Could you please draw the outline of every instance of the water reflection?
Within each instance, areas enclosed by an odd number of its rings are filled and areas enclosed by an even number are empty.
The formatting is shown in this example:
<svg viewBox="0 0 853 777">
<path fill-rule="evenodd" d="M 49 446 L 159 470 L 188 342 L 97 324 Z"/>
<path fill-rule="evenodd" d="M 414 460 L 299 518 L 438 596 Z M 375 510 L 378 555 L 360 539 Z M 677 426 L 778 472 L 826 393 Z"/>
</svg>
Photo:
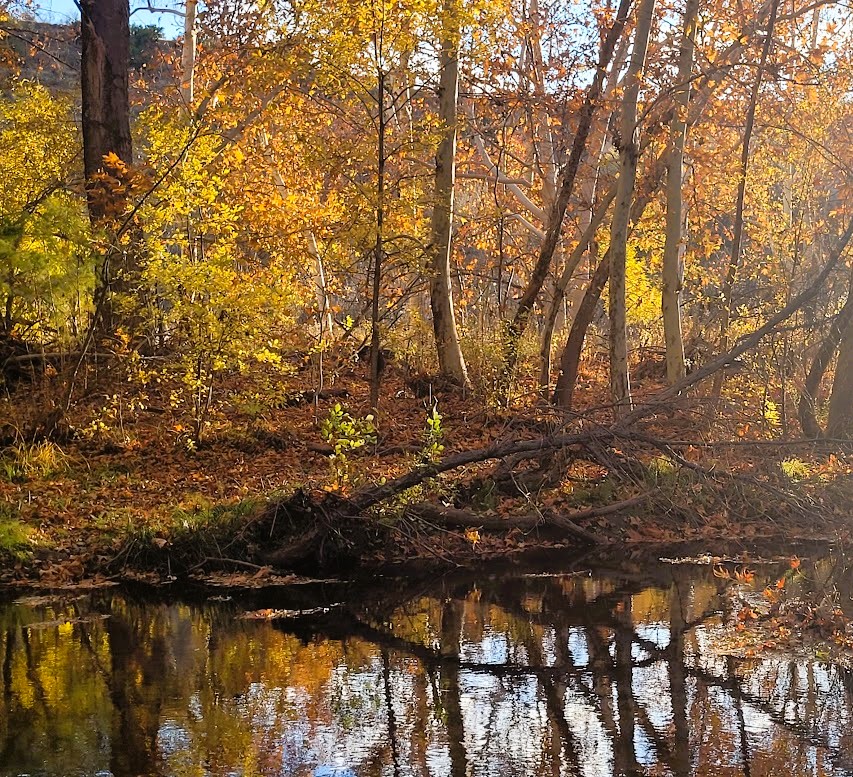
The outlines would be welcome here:
<svg viewBox="0 0 853 777">
<path fill-rule="evenodd" d="M 2 709 L 0 716 L 0 773 L 36 775 L 285 775 L 336 777 L 392 775 L 730 775 L 853 775 L 853 678 L 842 669 L 778 654 L 739 662 L 711 650 L 719 631 L 722 583 L 705 568 L 639 564 L 591 574 L 470 579 L 462 574 L 418 585 L 384 584 L 371 591 L 322 590 L 300 594 L 308 605 L 343 599 L 343 605 L 293 621 L 251 621 L 237 617 L 248 606 L 281 606 L 282 595 L 250 603 L 175 603 L 104 594 L 59 600 L 31 600 L 0 606 Z M 819 580 L 822 565 L 808 579 Z"/>
</svg>

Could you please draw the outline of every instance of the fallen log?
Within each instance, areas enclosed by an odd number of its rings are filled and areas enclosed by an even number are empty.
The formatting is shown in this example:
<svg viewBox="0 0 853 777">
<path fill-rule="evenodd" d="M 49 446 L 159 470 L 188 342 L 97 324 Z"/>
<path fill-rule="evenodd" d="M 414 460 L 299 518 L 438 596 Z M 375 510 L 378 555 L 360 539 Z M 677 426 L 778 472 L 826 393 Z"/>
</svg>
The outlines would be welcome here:
<svg viewBox="0 0 853 777">
<path fill-rule="evenodd" d="M 517 440 L 500 442 L 484 448 L 465 451 L 445 457 L 439 461 L 427 463 L 414 468 L 406 474 L 382 484 L 359 490 L 348 500 L 355 512 L 362 512 L 384 501 L 443 473 L 472 464 L 501 459 L 514 455 L 520 458 L 533 457 L 560 449 L 597 440 L 612 440 L 617 438 L 618 434 L 616 430 L 596 428 L 573 434 L 561 434 L 527 440 Z"/>
<path fill-rule="evenodd" d="M 510 516 L 481 514 L 457 508 L 423 503 L 409 506 L 405 509 L 406 514 L 451 528 L 474 528 L 503 531 L 515 528 L 526 530 L 551 527 L 562 530 L 591 544 L 599 544 L 601 541 L 599 537 L 577 525 L 577 521 L 615 513 L 643 503 L 651 496 L 647 493 L 606 505 L 586 508 L 566 513 L 538 513 Z"/>
</svg>

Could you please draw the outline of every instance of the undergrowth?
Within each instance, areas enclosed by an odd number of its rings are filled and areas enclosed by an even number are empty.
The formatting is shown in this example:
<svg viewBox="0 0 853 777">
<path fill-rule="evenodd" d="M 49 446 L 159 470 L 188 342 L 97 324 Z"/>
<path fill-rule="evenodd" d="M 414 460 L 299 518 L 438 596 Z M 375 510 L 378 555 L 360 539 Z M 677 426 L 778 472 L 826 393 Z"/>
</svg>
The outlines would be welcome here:
<svg viewBox="0 0 853 777">
<path fill-rule="evenodd" d="M 48 440 L 32 444 L 20 443 L 7 448 L 0 460 L 0 476 L 11 482 L 41 479 L 46 479 L 65 472 L 69 469 L 69 459 L 56 444 Z"/>
<path fill-rule="evenodd" d="M 254 518 L 262 513 L 265 500 L 258 498 L 250 498 L 232 502 L 215 504 L 198 494 L 166 514 L 161 514 L 139 523 L 125 522 L 121 538 L 122 549 L 114 563 L 122 565 L 132 564 L 144 566 L 151 564 L 157 566 L 165 560 L 177 569 L 186 569 L 210 559 L 242 559 L 253 539 L 251 530 Z"/>
</svg>

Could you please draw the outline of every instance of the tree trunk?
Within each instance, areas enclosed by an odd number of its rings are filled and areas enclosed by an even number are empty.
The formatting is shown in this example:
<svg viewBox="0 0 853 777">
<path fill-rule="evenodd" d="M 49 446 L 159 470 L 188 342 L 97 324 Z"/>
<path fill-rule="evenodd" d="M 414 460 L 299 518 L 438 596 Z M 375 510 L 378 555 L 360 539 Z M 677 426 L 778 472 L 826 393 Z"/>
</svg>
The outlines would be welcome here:
<svg viewBox="0 0 853 777">
<path fill-rule="evenodd" d="M 194 75 L 196 56 L 196 45 L 197 33 L 196 28 L 197 0 L 186 0 L 185 5 L 184 30 L 184 37 L 182 45 L 181 68 L 181 95 L 184 102 L 190 112 L 194 97 Z"/>
<path fill-rule="evenodd" d="M 603 287 L 607 280 L 606 275 L 599 289 L 594 274 L 571 326 L 570 334 L 561 356 L 559 373 L 552 402 L 564 409 L 571 409 L 579 362 L 586 334 Z M 744 47 L 743 42 L 736 42 L 716 66 L 706 73 L 691 100 L 687 126 L 693 126 L 699 119 L 715 89 L 723 83 L 722 75 L 732 63 L 738 61 Z M 648 178 L 649 183 L 639 188 L 643 191 L 643 197 L 634 202 L 631 220 L 635 223 L 642 214 L 651 196 L 655 193 L 668 166 L 668 155 L 665 151 L 658 159 Z"/>
<path fill-rule="evenodd" d="M 446 0 L 443 9 L 444 16 L 442 30 L 438 100 L 442 134 L 435 160 L 435 186 L 431 228 L 432 240 L 430 255 L 430 298 L 436 347 L 440 373 L 460 385 L 467 386 L 469 382 L 464 358 L 461 350 L 455 317 L 450 267 L 452 243 L 457 127 L 459 24 L 456 0 Z"/>
<path fill-rule="evenodd" d="M 829 404 L 829 412 L 826 432 L 828 437 L 848 439 L 853 435 L 853 321 L 846 321 L 841 336 L 838 356 Z"/>
<path fill-rule="evenodd" d="M 608 251 L 595 270 L 576 313 L 567 341 L 560 358 L 558 377 L 553 398 L 554 405 L 568 410 L 572 407 L 574 390 L 577 383 L 578 370 L 586 334 L 593 317 L 597 303 L 608 280 L 610 260 Z"/>
<path fill-rule="evenodd" d="M 104 167 L 104 157 L 111 152 L 128 165 L 132 162 L 132 147 L 129 118 L 128 74 L 129 62 L 129 5 L 127 0 L 81 0 L 81 39 L 82 49 L 81 70 L 83 143 L 85 176 L 88 182 Z M 89 214 L 94 224 L 104 217 L 104 203 L 89 189 Z"/>
<path fill-rule="evenodd" d="M 329 295 L 324 262 L 313 231 L 308 231 L 308 252 L 314 262 L 315 270 L 315 290 L 318 307 L 318 339 L 321 341 L 332 338 L 333 328 L 333 320 L 331 300 Z M 276 176 L 280 175 L 276 170 Z"/>
<path fill-rule="evenodd" d="M 561 354 L 558 377 L 553 398 L 554 404 L 564 409 L 571 409 L 580 360 L 587 331 L 591 322 L 598 302 L 609 277 L 610 259 L 608 250 L 591 278 L 573 321 L 567 341 Z M 629 222 L 629 235 L 659 188 L 667 166 L 668 152 L 664 151 L 656 161 L 640 188 L 644 193 L 634 201 L 631 210 Z"/>
<path fill-rule="evenodd" d="M 554 293 L 550 301 L 546 312 L 540 344 L 540 367 L 539 384 L 542 395 L 546 398 L 550 383 L 552 339 L 558 313 L 570 281 L 581 261 L 585 252 L 593 241 L 597 230 L 603 221 L 609 207 L 615 196 L 615 188 L 605 196 L 577 244 L 567 259 L 561 276 L 555 285 Z"/>
<path fill-rule="evenodd" d="M 450 777 L 465 777 L 468 773 L 468 759 L 466 751 L 464 719 L 461 700 L 459 668 L 455 661 L 448 661 L 441 666 L 440 682 L 441 702 L 444 711 L 450 764 Z M 459 648 L 463 623 L 463 603 L 455 599 L 448 599 L 443 605 L 441 617 L 441 640 L 440 647 L 441 655 L 458 659 L 460 652 Z"/>
<path fill-rule="evenodd" d="M 382 262 L 384 253 L 385 177 L 386 156 L 385 147 L 386 122 L 385 105 L 385 87 L 386 74 L 380 66 L 377 72 L 377 82 L 378 124 L 376 233 L 373 262 L 371 305 L 370 380 L 370 405 L 374 412 L 378 411 L 380 379 L 380 328 L 379 330 Z"/>
<path fill-rule="evenodd" d="M 81 83 L 83 156 L 89 216 L 93 226 L 101 226 L 112 212 L 121 214 L 126 206 L 124 195 L 111 195 L 111 189 L 97 183 L 97 175 L 103 172 L 105 156 L 113 154 L 125 164 L 132 164 L 132 146 L 129 117 L 129 0 L 80 0 L 81 20 Z M 98 275 L 99 289 L 95 296 L 96 306 L 91 331 L 114 332 L 118 323 L 113 304 L 112 293 L 132 288 L 132 278 L 137 274 L 136 251 L 120 249 L 115 241 L 110 241 L 110 247 L 105 251 Z M 128 328 L 132 329 L 136 322 L 127 319 Z"/>
<path fill-rule="evenodd" d="M 626 265 L 628 229 L 639 154 L 637 111 L 641 76 L 644 66 L 656 0 L 643 0 L 639 8 L 634 41 L 622 104 L 622 114 L 620 122 L 620 170 L 608 252 L 610 256 L 609 298 L 610 318 L 610 368 L 611 398 L 617 415 L 625 408 L 630 409 L 631 401 L 628 368 L 626 306 Z"/>
<path fill-rule="evenodd" d="M 661 301 L 666 355 L 667 378 L 670 385 L 686 375 L 681 319 L 681 289 L 683 277 L 683 260 L 685 244 L 682 185 L 684 153 L 687 125 L 686 121 L 694 56 L 694 46 L 699 0 L 687 0 L 684 14 L 682 43 L 680 47 L 675 99 L 675 109 L 671 124 L 669 164 L 667 170 L 667 183 L 665 229 L 666 233 L 663 257 Z"/>
<path fill-rule="evenodd" d="M 843 338 L 853 323 L 853 275 L 851 275 L 848 297 L 844 305 L 832 324 L 829 332 L 821 343 L 808 371 L 801 394 L 798 409 L 799 420 L 804 436 L 817 439 L 824 435 L 816 416 L 816 401 L 819 388 L 824 375 Z M 836 381 L 840 375 L 836 369 Z"/>
</svg>

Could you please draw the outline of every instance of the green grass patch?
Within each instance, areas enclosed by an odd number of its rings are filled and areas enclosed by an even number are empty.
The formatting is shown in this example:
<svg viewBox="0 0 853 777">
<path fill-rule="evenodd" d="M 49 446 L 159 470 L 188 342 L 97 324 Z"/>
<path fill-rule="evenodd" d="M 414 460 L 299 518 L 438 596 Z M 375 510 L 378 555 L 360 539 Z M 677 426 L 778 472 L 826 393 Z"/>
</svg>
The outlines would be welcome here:
<svg viewBox="0 0 853 777">
<path fill-rule="evenodd" d="M 101 517 L 101 524 L 124 548 L 119 557 L 126 563 L 160 567 L 166 562 L 171 569 L 187 568 L 207 558 L 242 558 L 250 541 L 251 531 L 246 531 L 251 519 L 258 514 L 265 500 L 251 498 L 229 503 L 213 503 L 201 494 L 187 494 L 175 508 L 164 508 L 148 515 L 130 515 L 124 511 L 110 513 Z"/>
<path fill-rule="evenodd" d="M 47 479 L 53 476 L 67 472 L 69 468 L 69 458 L 56 444 L 49 441 L 43 441 L 34 444 L 21 443 L 6 449 L 0 459 L 0 476 L 9 481 L 14 482 L 43 479 Z"/>
</svg>

